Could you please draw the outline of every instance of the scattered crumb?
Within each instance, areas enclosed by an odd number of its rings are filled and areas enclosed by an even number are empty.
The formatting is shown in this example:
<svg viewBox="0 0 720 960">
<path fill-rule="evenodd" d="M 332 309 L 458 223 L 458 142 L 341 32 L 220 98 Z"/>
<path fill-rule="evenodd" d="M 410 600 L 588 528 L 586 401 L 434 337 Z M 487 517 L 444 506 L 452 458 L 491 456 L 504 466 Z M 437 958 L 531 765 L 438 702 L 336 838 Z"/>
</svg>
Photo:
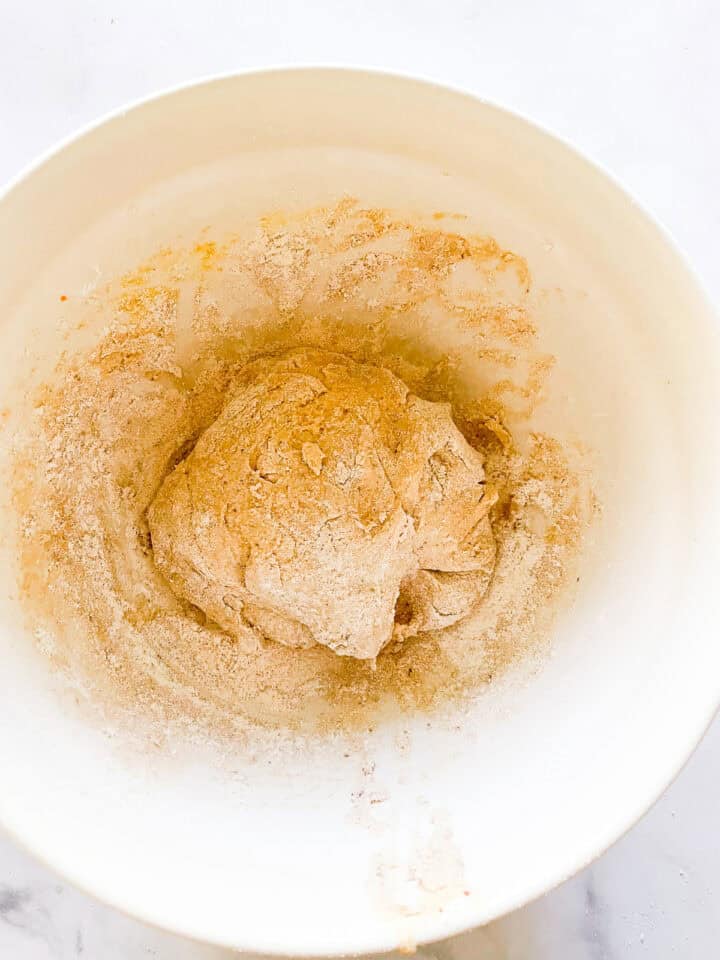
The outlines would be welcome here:
<svg viewBox="0 0 720 960">
<path fill-rule="evenodd" d="M 240 736 L 257 726 L 297 730 L 369 729 L 386 710 L 423 711 L 476 692 L 513 663 L 542 647 L 580 546 L 591 499 L 572 446 L 534 429 L 533 420 L 552 370 L 553 358 L 540 352 L 527 298 L 531 280 L 526 261 L 487 237 L 462 232 L 462 217 L 437 211 L 428 223 L 344 198 L 339 204 L 290 216 L 280 211 L 232 238 L 207 239 L 180 250 L 164 249 L 130 274 L 93 289 L 91 302 L 78 304 L 77 329 L 88 324 L 88 303 L 105 329 L 90 351 L 61 358 L 53 378 L 36 393 L 34 419 L 18 447 L 14 478 L 23 601 L 39 644 L 56 665 L 82 680 L 92 699 L 164 725 L 175 722 L 207 733 Z M 458 430 L 484 461 L 484 481 L 493 501 L 488 516 L 497 550 L 490 580 L 463 617 L 442 630 L 398 608 L 397 622 L 417 625 L 369 661 L 338 656 L 324 646 L 295 649 L 270 640 L 260 628 L 232 634 L 175 590 L 155 564 L 147 512 L 164 477 L 191 452 L 201 433 L 219 416 L 243 367 L 261 355 L 302 347 L 321 348 L 388 371 L 424 402 L 447 404 Z M 301 460 L 316 478 L 328 468 L 328 458 L 312 437 L 301 448 Z M 440 224 L 445 218 L 456 221 L 452 232 Z M 376 792 L 368 803 L 383 803 Z"/>
</svg>

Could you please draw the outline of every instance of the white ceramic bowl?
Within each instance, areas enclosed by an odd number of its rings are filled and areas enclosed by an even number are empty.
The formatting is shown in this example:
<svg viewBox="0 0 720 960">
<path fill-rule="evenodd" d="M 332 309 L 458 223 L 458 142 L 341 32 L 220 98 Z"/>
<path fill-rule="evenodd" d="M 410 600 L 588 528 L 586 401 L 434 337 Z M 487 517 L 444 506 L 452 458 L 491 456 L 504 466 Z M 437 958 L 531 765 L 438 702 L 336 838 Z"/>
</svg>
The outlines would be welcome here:
<svg viewBox="0 0 720 960">
<path fill-rule="evenodd" d="M 245 949 L 292 954 L 374 951 L 446 936 L 497 917 L 549 889 L 598 855 L 642 814 L 678 771 L 714 714 L 720 690 L 719 606 L 720 516 L 716 499 L 720 461 L 720 345 L 713 317 L 695 279 L 667 237 L 608 177 L 561 143 L 524 120 L 466 95 L 407 79 L 365 72 L 309 69 L 236 75 L 172 92 L 115 115 L 63 145 L 16 181 L 0 202 L 0 354 L 2 406 L 19 402 L 10 385 L 29 360 L 42 366 L 58 355 L 57 291 L 80 291 L 97 273 L 113 276 L 161 243 L 207 224 L 230 225 L 236 217 L 287 203 L 310 204 L 348 190 L 381 203 L 467 211 L 506 246 L 527 255 L 537 287 L 556 292 L 539 316 L 563 374 L 567 407 L 594 448 L 604 512 L 594 534 L 593 559 L 572 608 L 557 625 L 554 656 L 529 684 L 491 692 L 460 725 L 414 721 L 406 748 L 380 729 L 363 754 L 344 757 L 330 746 L 311 755 L 238 766 L 232 774 L 184 756 L 132 756 L 55 694 L 14 601 L 13 556 L 2 556 L 0 711 L 0 820 L 15 838 L 86 891 L 145 920 L 196 938 Z M 358 809 L 360 791 L 376 793 L 384 802 Z"/>
</svg>

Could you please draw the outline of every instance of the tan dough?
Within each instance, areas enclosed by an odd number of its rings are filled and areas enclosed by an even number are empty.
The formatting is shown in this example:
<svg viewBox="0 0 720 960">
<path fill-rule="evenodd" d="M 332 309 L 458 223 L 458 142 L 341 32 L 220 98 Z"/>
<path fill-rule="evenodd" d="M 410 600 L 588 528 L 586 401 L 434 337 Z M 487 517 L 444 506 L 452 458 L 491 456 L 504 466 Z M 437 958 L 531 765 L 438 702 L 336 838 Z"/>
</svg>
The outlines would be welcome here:
<svg viewBox="0 0 720 960">
<path fill-rule="evenodd" d="M 452 420 L 450 406 L 416 398 L 390 371 L 324 351 L 303 349 L 257 360 L 243 369 L 219 417 L 201 436 L 190 455 L 167 476 L 148 512 L 155 561 L 175 590 L 232 635 L 247 638 L 249 626 L 266 638 L 292 646 L 325 645 L 340 654 L 372 660 L 389 641 L 427 629 L 442 629 L 462 619 L 483 598 L 494 567 L 495 546 L 487 514 L 494 498 L 485 489 L 483 457 L 466 442 Z"/>
</svg>

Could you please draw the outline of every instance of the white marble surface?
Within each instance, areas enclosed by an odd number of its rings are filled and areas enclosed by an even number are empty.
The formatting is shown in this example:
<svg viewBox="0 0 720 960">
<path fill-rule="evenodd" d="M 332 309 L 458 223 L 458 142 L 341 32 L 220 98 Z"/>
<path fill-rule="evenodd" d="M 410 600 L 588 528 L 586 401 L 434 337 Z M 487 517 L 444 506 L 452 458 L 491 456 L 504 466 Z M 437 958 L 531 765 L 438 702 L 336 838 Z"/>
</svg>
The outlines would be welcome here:
<svg viewBox="0 0 720 960">
<path fill-rule="evenodd" d="M 271 64 L 326 62 L 377 66 L 421 74 L 469 89 L 530 115 L 607 166 L 669 227 L 698 269 L 714 301 L 720 302 L 717 239 L 720 222 L 720 126 L 717 122 L 717 95 L 720 88 L 720 10 L 713 0 L 605 0 L 601 3 L 482 0 L 365 0 L 315 0 L 247 3 L 243 0 L 26 0 L 22 3 L 0 0 L 0 181 L 4 181 L 54 141 L 121 103 L 173 84 L 215 72 Z M 489 927 L 421 951 L 421 957 L 442 960 L 621 960 L 716 957 L 720 940 L 720 724 L 718 720 L 676 783 L 643 821 L 592 867 L 535 903 Z M 0 836 L 0 960 L 69 960 L 80 956 L 96 960 L 220 960 L 231 955 L 151 930 L 79 894 Z"/>
</svg>

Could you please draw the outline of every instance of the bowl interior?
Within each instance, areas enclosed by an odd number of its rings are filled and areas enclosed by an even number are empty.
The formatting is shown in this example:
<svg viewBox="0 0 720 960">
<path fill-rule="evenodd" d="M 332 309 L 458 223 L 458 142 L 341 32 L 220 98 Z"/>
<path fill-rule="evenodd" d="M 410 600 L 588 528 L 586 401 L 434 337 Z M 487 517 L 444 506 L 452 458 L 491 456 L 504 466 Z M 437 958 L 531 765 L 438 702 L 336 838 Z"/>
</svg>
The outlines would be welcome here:
<svg viewBox="0 0 720 960">
<path fill-rule="evenodd" d="M 557 623 L 553 657 L 527 682 L 499 683 L 463 716 L 387 723 L 348 748 L 334 741 L 300 750 L 280 743 L 271 755 L 210 762 L 201 751 L 130 750 L 119 733 L 96 727 L 57 692 L 17 607 L 12 536 L 6 535 L 1 560 L 0 755 L 3 767 L 0 822 L 45 861 L 100 898 L 149 921 L 198 938 L 244 949 L 291 954 L 374 951 L 437 938 L 496 917 L 550 888 L 604 849 L 646 809 L 687 757 L 716 709 L 719 685 L 718 600 L 713 581 L 720 541 L 714 496 L 720 450 L 715 414 L 720 399 L 719 348 L 711 314 L 694 280 L 666 238 L 611 181 L 565 146 L 518 118 L 466 96 L 410 80 L 352 71 L 302 70 L 235 76 L 175 92 L 118 115 L 71 142 L 19 181 L 0 203 L 0 239 L 6 263 L 0 279 L 1 407 L 21 407 L 28 385 L 66 349 L 59 298 L 128 269 L 160 245 L 192 236 L 207 225 L 222 230 L 283 205 L 300 209 L 350 194 L 372 203 L 404 209 L 457 211 L 529 261 L 536 292 L 535 309 L 544 342 L 557 358 L 559 405 L 593 451 L 601 509 L 574 602 Z"/>
</svg>

